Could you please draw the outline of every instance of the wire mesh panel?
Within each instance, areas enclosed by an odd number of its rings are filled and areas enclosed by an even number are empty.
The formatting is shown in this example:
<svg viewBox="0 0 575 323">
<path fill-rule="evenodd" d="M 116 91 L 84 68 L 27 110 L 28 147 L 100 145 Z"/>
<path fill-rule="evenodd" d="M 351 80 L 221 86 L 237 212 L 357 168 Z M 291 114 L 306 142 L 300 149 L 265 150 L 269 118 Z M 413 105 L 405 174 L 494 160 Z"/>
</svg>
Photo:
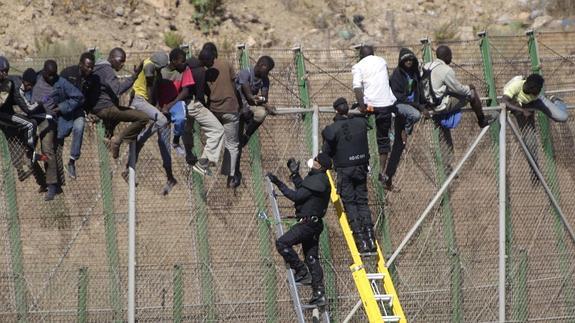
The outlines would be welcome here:
<svg viewBox="0 0 575 323">
<path fill-rule="evenodd" d="M 220 174 L 218 163 L 212 177 L 199 177 L 175 150 L 171 150 L 171 164 L 177 183 L 169 194 L 161 195 L 167 177 L 155 135 L 148 140 L 140 154 L 137 165 L 137 217 L 136 318 L 142 322 L 182 321 L 257 322 L 267 321 L 288 322 L 296 320 L 287 286 L 283 260 L 275 250 L 271 216 L 263 185 L 263 175 L 269 171 L 288 182 L 287 158 L 293 157 L 302 162 L 302 176 L 311 153 L 310 113 L 269 116 L 258 131 L 259 140 L 245 147 L 241 159 L 242 183 L 236 190 L 226 187 L 226 177 Z M 5 130 L 0 139 L 2 174 L 0 192 L 0 321 L 14 321 L 25 317 L 30 321 L 122 321 L 126 319 L 127 275 L 128 186 L 123 175 L 128 159 L 128 146 L 123 144 L 121 158 L 113 160 L 106 149 L 104 127 L 89 122 L 85 131 L 81 158 L 77 162 L 78 179 L 72 180 L 63 174 L 71 143 L 68 137 L 60 151 L 64 193 L 51 202 L 45 202 L 28 161 L 21 133 Z M 455 179 L 395 261 L 391 269 L 400 300 L 410 322 L 469 321 L 489 322 L 498 320 L 498 155 L 492 134 L 486 134 Z M 538 179 L 534 175 L 514 134 L 507 130 L 508 216 L 506 287 L 507 320 L 569 321 L 575 319 L 575 246 Z M 372 170 L 369 186 L 371 215 L 377 223 L 379 240 L 389 245 L 384 251 L 388 258 L 415 223 L 445 179 L 480 133 L 474 114 L 464 113 L 462 123 L 447 136 L 436 130 L 431 120 L 421 120 L 410 137 L 393 183 L 401 190 L 382 193 L 373 179 L 378 170 Z M 575 222 L 575 169 L 572 160 L 574 122 L 571 115 L 567 123 L 551 123 L 550 130 L 539 125 L 522 133 L 570 224 Z M 329 106 L 340 95 L 353 102 L 351 67 L 357 60 L 357 50 L 303 50 L 311 104 Z M 351 260 L 332 207 L 325 217 L 327 240 L 321 260 L 325 271 L 331 271 L 331 282 L 326 282 L 333 321 L 342 321 L 359 299 L 349 267 Z M 571 72 L 573 34 L 540 34 L 539 50 L 547 92 L 558 91 L 570 104 L 573 99 Z M 270 103 L 280 107 L 304 107 L 296 57 L 293 49 L 249 49 L 252 66 L 261 55 L 270 55 L 277 63 L 271 74 Z M 532 72 L 526 37 L 489 37 L 497 95 L 511 77 Z M 463 84 L 474 83 L 484 97 L 487 92 L 479 41 L 446 43 L 453 49 L 455 74 Z M 390 72 L 396 67 L 400 46 L 376 47 L 376 52 L 387 60 Z M 293 215 L 293 204 L 280 196 L 280 211 L 283 216 Z M 332 122 L 333 113 L 320 113 L 319 131 Z M 195 153 L 200 154 L 206 141 L 197 127 Z M 219 53 L 238 68 L 238 51 Z M 19 70 L 27 66 L 41 67 L 42 59 L 15 63 Z M 152 54 L 147 52 L 129 54 L 130 65 Z M 77 64 L 77 58 L 59 58 L 61 66 Z M 361 309 L 351 321 L 367 321 Z M 311 292 L 302 289 L 302 300 L 307 300 Z M 420 57 L 420 46 L 408 46 Z M 543 139 L 552 138 L 550 147 Z"/>
</svg>

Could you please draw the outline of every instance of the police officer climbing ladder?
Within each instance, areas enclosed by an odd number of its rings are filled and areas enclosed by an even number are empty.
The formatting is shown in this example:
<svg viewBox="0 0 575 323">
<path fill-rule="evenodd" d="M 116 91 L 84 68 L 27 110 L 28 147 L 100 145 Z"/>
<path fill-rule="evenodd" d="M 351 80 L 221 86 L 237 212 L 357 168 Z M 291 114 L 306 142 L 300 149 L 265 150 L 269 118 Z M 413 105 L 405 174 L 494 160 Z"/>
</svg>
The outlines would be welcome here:
<svg viewBox="0 0 575 323">
<path fill-rule="evenodd" d="M 332 157 L 337 173 L 337 189 L 343 202 L 358 250 L 362 254 L 376 252 L 375 238 L 368 201 L 367 179 L 369 159 L 369 151 L 367 135 L 369 126 L 366 116 L 353 117 L 348 115 L 349 107 L 345 98 L 339 98 L 332 104 L 337 113 L 334 119 L 334 123 L 326 127 L 322 133 L 324 139 L 323 152 Z"/>
</svg>

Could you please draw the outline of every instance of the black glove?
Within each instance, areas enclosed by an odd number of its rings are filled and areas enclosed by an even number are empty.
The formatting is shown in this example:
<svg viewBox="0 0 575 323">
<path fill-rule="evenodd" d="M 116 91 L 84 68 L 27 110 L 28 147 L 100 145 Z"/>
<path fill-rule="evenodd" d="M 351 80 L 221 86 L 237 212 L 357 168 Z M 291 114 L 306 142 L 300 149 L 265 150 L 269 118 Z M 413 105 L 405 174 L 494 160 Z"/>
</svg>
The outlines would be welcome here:
<svg viewBox="0 0 575 323">
<path fill-rule="evenodd" d="M 288 169 L 290 170 L 291 174 L 295 174 L 299 173 L 300 163 L 300 162 L 295 160 L 295 158 L 291 157 L 293 158 L 288 159 L 287 164 Z"/>
<path fill-rule="evenodd" d="M 278 179 L 278 177 L 273 174 L 269 172 L 266 175 L 270 180 L 273 184 L 277 185 L 282 182 Z"/>
</svg>

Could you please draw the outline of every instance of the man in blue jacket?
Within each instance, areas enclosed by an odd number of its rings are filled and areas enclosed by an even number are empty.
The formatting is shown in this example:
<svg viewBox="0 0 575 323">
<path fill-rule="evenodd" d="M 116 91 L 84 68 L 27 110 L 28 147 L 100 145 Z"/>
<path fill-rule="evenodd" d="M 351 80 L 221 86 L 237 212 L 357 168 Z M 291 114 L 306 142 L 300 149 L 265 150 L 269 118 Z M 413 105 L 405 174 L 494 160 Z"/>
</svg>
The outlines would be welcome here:
<svg viewBox="0 0 575 323">
<path fill-rule="evenodd" d="M 82 133 L 84 127 L 83 112 L 81 108 L 84 101 L 84 97 L 80 90 L 79 90 L 64 78 L 59 77 L 57 63 L 53 60 L 48 60 L 44 62 L 44 67 L 32 91 L 32 100 L 41 104 L 46 113 L 56 119 L 57 128 L 56 133 L 56 138 L 61 141 L 70 134 L 74 127 L 79 127 Z M 48 160 L 47 180 L 48 190 L 45 199 L 47 201 L 53 200 L 55 196 L 61 192 L 60 184 L 62 180 L 58 178 L 58 174 L 57 167 L 59 162 L 54 154 L 52 160 Z M 72 142 L 72 153 L 79 153 L 81 143 L 76 142 Z M 77 118 L 82 118 L 81 122 L 76 121 Z"/>
</svg>

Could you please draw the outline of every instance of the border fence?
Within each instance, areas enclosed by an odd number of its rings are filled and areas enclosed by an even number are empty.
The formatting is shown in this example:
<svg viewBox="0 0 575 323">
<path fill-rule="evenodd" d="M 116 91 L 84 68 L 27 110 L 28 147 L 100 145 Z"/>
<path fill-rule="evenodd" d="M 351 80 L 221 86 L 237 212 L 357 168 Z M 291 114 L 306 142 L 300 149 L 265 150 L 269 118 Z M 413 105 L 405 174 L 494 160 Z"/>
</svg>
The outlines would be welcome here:
<svg viewBox="0 0 575 323">
<path fill-rule="evenodd" d="M 271 55 L 277 64 L 271 74 L 270 102 L 277 106 L 280 114 L 268 117 L 242 153 L 243 184 L 236 190 L 226 188 L 225 177 L 215 171 L 213 177 L 200 177 L 173 151 L 173 168 L 178 183 L 167 197 L 159 193 L 166 179 L 157 145 L 152 137 L 143 148 L 136 166 L 136 318 L 138 322 L 294 322 L 295 318 L 286 283 L 283 261 L 275 250 L 271 215 L 264 187 L 264 175 L 268 170 L 287 180 L 286 160 L 293 156 L 304 164 L 313 151 L 313 135 L 331 122 L 333 114 L 328 108 L 339 95 L 353 101 L 350 70 L 357 60 L 356 49 L 255 49 L 239 46 L 235 52 L 220 53 L 238 68 L 253 64 L 261 54 Z M 64 192 L 51 202 L 44 202 L 23 158 L 24 144 L 10 130 L 0 133 L 1 167 L 0 212 L 0 322 L 77 322 L 126 321 L 128 301 L 128 185 L 120 175 L 129 159 L 127 147 L 116 162 L 106 152 L 104 126 L 90 123 L 86 128 L 81 159 L 77 163 L 78 179 L 65 181 Z M 393 262 L 390 269 L 404 310 L 410 322 L 493 322 L 499 320 L 498 206 L 499 125 L 494 124 L 424 221 Z M 505 320 L 512 322 L 538 321 L 575 322 L 575 246 L 540 182 L 533 179 L 532 170 L 510 128 L 506 136 L 507 178 L 505 242 Z M 445 136 L 427 119 L 418 124 L 405 149 L 394 183 L 402 189 L 398 192 L 384 192 L 374 171 L 370 178 L 370 203 L 380 243 L 387 258 L 394 252 L 480 131 L 473 116 L 466 113 L 459 127 L 452 132 L 453 150 L 447 145 Z M 495 37 L 484 34 L 474 41 L 446 42 L 453 50 L 453 67 L 461 83 L 474 83 L 487 106 L 495 106 L 506 82 L 514 76 L 536 72 L 545 75 L 545 92 L 562 97 L 569 105 L 575 105 L 575 33 L 541 33 L 536 35 Z M 545 179 L 569 222 L 575 224 L 574 118 L 557 125 L 539 114 L 534 129 L 523 129 L 522 137 L 531 148 Z M 329 209 L 320 243 L 331 322 L 342 322 L 359 299 L 348 267 L 350 260 L 334 211 Z M 400 46 L 378 46 L 375 53 L 386 58 L 391 72 L 397 63 Z M 408 46 L 423 60 L 429 60 L 436 44 L 432 41 Z M 26 67 L 41 67 L 42 58 L 11 62 L 16 74 Z M 372 170 L 379 169 L 374 131 L 369 132 Z M 285 198 L 279 199 L 281 213 L 291 215 L 294 207 Z M 152 54 L 148 53 L 128 53 L 129 66 Z M 314 129 L 311 110 L 316 105 L 320 109 L 318 129 Z M 60 67 L 76 64 L 76 58 L 56 57 Z M 201 133 L 196 130 L 194 150 L 199 153 L 203 147 Z M 351 322 L 366 322 L 360 310 Z M 61 154 L 69 150 L 68 139 Z M 287 113 L 300 108 L 303 113 Z"/>
</svg>

